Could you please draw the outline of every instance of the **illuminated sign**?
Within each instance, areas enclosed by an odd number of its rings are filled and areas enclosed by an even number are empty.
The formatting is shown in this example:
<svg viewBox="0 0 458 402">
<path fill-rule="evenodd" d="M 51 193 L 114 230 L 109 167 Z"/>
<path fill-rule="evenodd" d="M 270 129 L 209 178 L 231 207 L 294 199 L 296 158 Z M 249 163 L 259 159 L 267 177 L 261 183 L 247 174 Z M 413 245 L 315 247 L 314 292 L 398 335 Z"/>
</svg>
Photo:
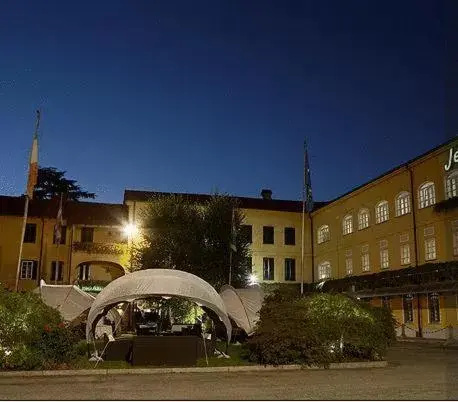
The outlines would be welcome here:
<svg viewBox="0 0 458 402">
<path fill-rule="evenodd" d="M 444 167 L 445 171 L 449 171 L 453 163 L 458 163 L 458 151 L 453 152 L 453 146 L 449 151 L 449 156 L 447 164 L 444 165 Z"/>
</svg>

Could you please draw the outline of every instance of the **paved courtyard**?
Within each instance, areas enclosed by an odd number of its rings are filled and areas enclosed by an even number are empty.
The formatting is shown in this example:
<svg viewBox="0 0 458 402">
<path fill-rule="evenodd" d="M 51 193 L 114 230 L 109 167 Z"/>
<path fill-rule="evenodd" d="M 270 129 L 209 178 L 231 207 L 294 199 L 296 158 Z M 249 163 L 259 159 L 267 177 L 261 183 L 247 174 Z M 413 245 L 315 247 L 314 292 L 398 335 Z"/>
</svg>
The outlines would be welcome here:
<svg viewBox="0 0 458 402">
<path fill-rule="evenodd" d="M 388 356 L 390 363 L 389 367 L 380 369 L 280 371 L 276 372 L 206 373 L 113 376 L 37 378 L 0 378 L 0 399 L 40 399 L 44 400 L 61 399 L 147 399 L 151 400 L 164 399 L 174 400 L 193 399 L 282 399 L 365 399 L 370 400 L 385 399 L 415 399 L 454 400 L 458 399 L 458 349 L 443 349 L 429 345 L 418 345 L 410 343 L 400 343 L 391 349 Z"/>
</svg>

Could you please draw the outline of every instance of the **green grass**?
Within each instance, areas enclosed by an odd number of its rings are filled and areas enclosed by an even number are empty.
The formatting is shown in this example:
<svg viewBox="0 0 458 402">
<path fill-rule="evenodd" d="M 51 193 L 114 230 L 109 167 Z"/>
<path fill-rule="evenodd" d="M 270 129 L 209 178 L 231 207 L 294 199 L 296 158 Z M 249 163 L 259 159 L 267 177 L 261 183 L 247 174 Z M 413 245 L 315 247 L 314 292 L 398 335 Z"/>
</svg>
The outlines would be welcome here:
<svg viewBox="0 0 458 402">
<path fill-rule="evenodd" d="M 230 357 L 229 359 L 213 356 L 208 358 L 208 366 L 212 367 L 231 366 L 251 365 L 256 364 L 246 360 L 241 357 L 242 351 L 242 346 L 238 345 L 230 344 L 227 353 Z M 132 366 L 128 363 L 124 361 L 103 361 L 98 363 L 96 369 L 123 369 L 130 368 L 128 369 L 143 368 L 157 368 L 160 366 Z M 86 354 L 83 356 L 79 356 L 77 360 L 70 365 L 69 369 L 94 369 L 96 362 L 89 361 Z M 217 342 L 216 348 L 223 352 L 227 351 L 225 342 Z M 198 360 L 196 366 L 199 367 L 206 367 L 207 365 L 205 357 Z"/>
</svg>

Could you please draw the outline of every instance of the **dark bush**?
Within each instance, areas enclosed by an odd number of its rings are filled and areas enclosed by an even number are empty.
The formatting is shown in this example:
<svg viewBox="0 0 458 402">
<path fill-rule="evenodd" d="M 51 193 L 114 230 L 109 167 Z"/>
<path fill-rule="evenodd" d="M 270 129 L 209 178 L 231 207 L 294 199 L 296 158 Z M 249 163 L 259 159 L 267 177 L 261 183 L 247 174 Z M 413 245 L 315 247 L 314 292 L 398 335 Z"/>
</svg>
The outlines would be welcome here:
<svg viewBox="0 0 458 402">
<path fill-rule="evenodd" d="M 302 298 L 295 298 L 281 292 L 275 292 L 266 298 L 260 313 L 260 320 L 255 334 L 245 345 L 245 355 L 251 360 L 263 364 L 297 364 L 326 366 L 331 362 L 355 360 L 374 360 L 381 359 L 394 334 L 393 320 L 389 321 L 390 313 L 340 294 L 315 294 Z"/>
<path fill-rule="evenodd" d="M 39 368 L 48 368 L 68 363 L 75 357 L 75 340 L 71 329 L 64 325 L 63 320 L 59 312 L 43 303 L 39 296 L 31 292 L 18 293 L 9 291 L 0 287 L 0 369 L 12 369 L 27 370 Z"/>
</svg>

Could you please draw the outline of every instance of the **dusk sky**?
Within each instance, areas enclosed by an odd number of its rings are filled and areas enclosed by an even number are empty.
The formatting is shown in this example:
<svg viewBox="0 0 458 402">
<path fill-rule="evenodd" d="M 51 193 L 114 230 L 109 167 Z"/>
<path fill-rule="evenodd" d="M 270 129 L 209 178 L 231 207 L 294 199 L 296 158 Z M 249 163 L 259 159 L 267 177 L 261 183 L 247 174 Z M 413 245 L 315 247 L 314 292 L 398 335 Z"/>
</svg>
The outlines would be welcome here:
<svg viewBox="0 0 458 402">
<path fill-rule="evenodd" d="M 438 1 L 248 1 L 244 0 L 174 1 L 44 1 L 0 0 L 0 195 L 20 195 L 25 189 L 27 166 L 37 107 L 42 110 L 39 163 L 43 166 L 56 166 L 88 190 L 96 193 L 98 202 L 121 202 L 124 189 L 207 193 L 217 190 L 235 195 L 258 197 L 262 188 L 272 188 L 274 198 L 300 200 L 303 177 L 303 140 L 308 140 L 314 200 L 330 200 L 447 140 L 444 128 L 444 33 Z"/>
</svg>

